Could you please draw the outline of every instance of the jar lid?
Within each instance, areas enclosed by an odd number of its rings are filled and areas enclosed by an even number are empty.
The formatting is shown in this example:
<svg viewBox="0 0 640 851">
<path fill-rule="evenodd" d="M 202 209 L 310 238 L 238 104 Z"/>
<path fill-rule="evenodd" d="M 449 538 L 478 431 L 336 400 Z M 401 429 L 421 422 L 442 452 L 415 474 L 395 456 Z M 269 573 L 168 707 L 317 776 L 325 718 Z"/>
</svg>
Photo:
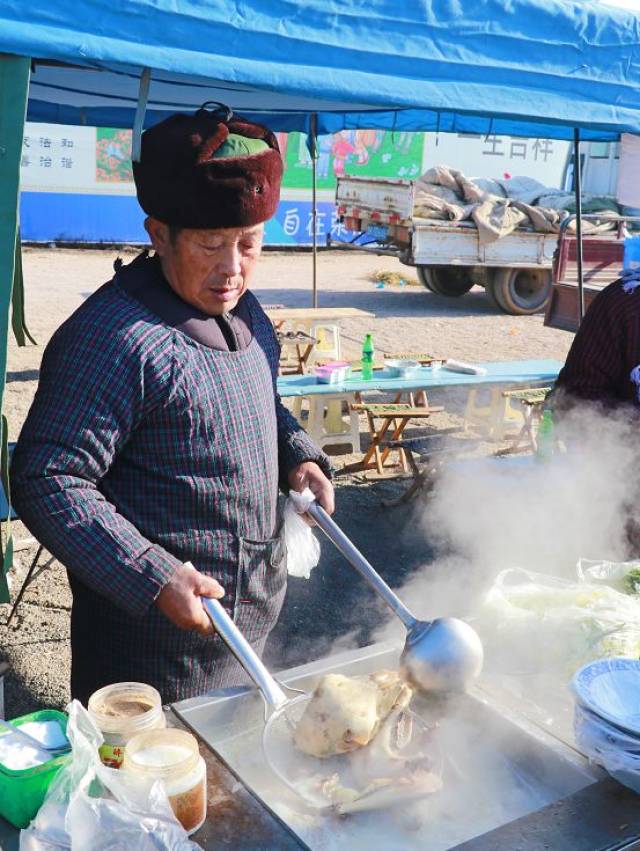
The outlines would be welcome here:
<svg viewBox="0 0 640 851">
<path fill-rule="evenodd" d="M 88 703 L 89 712 L 103 732 L 118 732 L 124 727 L 134 730 L 141 725 L 146 725 L 150 719 L 162 713 L 161 696 L 157 690 L 148 684 L 137 682 L 124 682 L 105 686 L 92 694 Z"/>
</svg>

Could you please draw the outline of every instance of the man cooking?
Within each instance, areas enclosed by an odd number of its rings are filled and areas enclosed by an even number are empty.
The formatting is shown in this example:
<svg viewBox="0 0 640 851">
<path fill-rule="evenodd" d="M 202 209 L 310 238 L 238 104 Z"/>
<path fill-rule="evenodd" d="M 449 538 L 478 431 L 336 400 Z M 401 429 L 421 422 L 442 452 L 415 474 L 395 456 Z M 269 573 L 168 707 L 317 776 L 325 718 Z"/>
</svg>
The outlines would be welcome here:
<svg viewBox="0 0 640 851">
<path fill-rule="evenodd" d="M 278 618 L 286 587 L 286 559 L 277 516 L 278 487 L 302 490 L 308 485 L 327 511 L 334 510 L 329 462 L 283 406 L 275 390 L 279 351 L 272 325 L 248 288 L 261 252 L 264 223 L 276 212 L 283 166 L 276 139 L 267 128 L 203 108 L 193 115 L 175 115 L 143 133 L 140 162 L 134 163 L 135 186 L 155 255 L 142 254 L 126 266 L 116 262 L 116 275 L 89 298 L 55 333 L 44 354 L 37 393 L 15 450 L 12 467 L 12 497 L 21 517 L 38 540 L 67 567 L 73 598 L 71 621 L 71 694 L 86 703 L 92 691 L 108 683 L 132 680 L 154 685 L 167 703 L 240 681 L 240 669 L 212 629 L 199 597 L 218 597 L 259 653 Z"/>
</svg>

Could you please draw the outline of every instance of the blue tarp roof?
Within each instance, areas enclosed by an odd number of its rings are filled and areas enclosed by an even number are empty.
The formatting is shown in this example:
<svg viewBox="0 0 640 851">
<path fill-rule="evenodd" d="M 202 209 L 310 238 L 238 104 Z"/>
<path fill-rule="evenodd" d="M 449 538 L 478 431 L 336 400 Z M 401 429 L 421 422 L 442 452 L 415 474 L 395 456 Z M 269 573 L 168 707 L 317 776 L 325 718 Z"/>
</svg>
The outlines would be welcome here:
<svg viewBox="0 0 640 851">
<path fill-rule="evenodd" d="M 261 119 L 277 130 L 308 130 L 310 113 L 317 112 L 320 133 L 356 126 L 570 138 L 576 125 L 585 139 L 614 139 L 623 131 L 640 133 L 640 26 L 637 15 L 588 0 L 475 0 L 285 0 L 29 0 L 0 0 L 0 51 L 34 58 L 28 116 L 29 120 L 127 127 L 133 124 L 140 73 L 145 66 L 153 70 L 146 126 L 177 110 L 195 108 L 207 100 L 223 101 L 242 113 Z"/>
</svg>

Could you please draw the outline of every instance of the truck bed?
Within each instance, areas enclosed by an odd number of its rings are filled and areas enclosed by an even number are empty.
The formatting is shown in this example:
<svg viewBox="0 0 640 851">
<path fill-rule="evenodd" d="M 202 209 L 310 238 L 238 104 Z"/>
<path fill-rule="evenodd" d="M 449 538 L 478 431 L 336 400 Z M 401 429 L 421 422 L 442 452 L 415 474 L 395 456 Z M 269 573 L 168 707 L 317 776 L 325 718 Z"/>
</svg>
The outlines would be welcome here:
<svg viewBox="0 0 640 851">
<path fill-rule="evenodd" d="M 416 219 L 413 224 L 411 242 L 413 262 L 417 265 L 474 266 L 523 268 L 545 267 L 551 268 L 557 244 L 557 234 L 547 234 L 524 229 L 517 230 L 490 244 L 480 244 L 477 228 L 469 224 L 440 222 L 427 224 L 424 219 Z"/>
<path fill-rule="evenodd" d="M 454 222 L 413 216 L 414 181 L 344 176 L 338 179 L 336 194 L 338 214 L 350 230 L 368 232 L 377 242 L 398 247 L 404 262 L 420 265 L 510 267 L 514 268 L 551 267 L 557 240 L 557 234 L 544 234 L 528 229 L 520 229 L 492 243 L 483 245 L 479 241 L 477 227 L 470 221 Z"/>
</svg>

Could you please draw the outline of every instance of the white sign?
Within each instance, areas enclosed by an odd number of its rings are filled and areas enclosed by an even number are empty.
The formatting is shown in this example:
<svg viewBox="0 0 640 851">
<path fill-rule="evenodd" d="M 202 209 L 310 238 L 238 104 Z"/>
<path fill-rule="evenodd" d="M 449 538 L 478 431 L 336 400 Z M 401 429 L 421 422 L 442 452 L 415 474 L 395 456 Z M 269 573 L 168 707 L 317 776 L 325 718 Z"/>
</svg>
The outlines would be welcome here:
<svg viewBox="0 0 640 851">
<path fill-rule="evenodd" d="M 135 194 L 130 172 L 130 131 L 114 131 L 88 127 L 35 123 L 27 122 L 24 131 L 20 173 L 22 189 L 26 191 L 98 194 Z"/>
<path fill-rule="evenodd" d="M 556 140 L 477 134 L 426 133 L 423 164 L 424 172 L 436 165 L 445 165 L 462 172 L 468 177 L 485 177 L 497 179 L 525 176 L 536 179 L 550 188 L 562 189 L 564 173 L 571 143 Z"/>
</svg>

